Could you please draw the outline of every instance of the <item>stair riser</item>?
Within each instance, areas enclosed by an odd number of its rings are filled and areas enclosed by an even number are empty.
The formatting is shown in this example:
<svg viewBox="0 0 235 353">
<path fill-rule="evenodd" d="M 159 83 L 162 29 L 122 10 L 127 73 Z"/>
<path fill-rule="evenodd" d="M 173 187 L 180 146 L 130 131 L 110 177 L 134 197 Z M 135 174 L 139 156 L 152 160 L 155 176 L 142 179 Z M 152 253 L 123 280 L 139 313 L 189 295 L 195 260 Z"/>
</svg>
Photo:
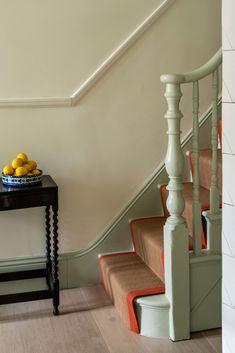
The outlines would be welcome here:
<svg viewBox="0 0 235 353">
<path fill-rule="evenodd" d="M 150 217 L 144 218 L 137 219 L 131 222 L 130 225 L 133 242 L 135 251 L 153 272 L 164 282 L 164 261 L 163 238 L 163 228 L 166 221 L 165 217 Z M 144 223 L 145 227 L 141 227 Z M 158 227 L 155 226 L 158 225 Z"/>
<path fill-rule="evenodd" d="M 165 292 L 164 284 L 143 262 L 135 252 L 129 253 L 111 254 L 105 255 L 100 257 L 100 268 L 104 287 L 111 298 L 116 308 L 126 325 L 134 332 L 139 333 L 140 331 L 135 311 L 134 304 L 135 298 L 157 294 L 161 294 Z"/>
<path fill-rule="evenodd" d="M 199 159 L 199 165 L 200 185 L 203 187 L 209 190 L 210 190 L 211 185 L 212 165 L 212 157 L 211 150 L 203 150 L 205 151 L 201 151 Z M 222 194 L 222 159 L 221 150 L 218 150 L 218 180 L 219 192 L 221 196 Z M 191 174 L 193 177 L 194 172 L 193 159 L 193 154 L 190 150 L 187 154 L 189 162 Z"/>
</svg>

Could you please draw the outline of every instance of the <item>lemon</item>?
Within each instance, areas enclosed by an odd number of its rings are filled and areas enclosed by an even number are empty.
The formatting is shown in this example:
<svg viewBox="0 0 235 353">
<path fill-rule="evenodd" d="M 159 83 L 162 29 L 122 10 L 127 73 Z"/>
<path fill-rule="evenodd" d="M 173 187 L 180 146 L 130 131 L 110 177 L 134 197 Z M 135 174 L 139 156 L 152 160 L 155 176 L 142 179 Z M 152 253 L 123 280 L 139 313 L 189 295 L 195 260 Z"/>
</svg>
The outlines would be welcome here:
<svg viewBox="0 0 235 353">
<path fill-rule="evenodd" d="M 33 173 L 30 172 L 26 175 L 29 176 L 33 176 Z"/>
<path fill-rule="evenodd" d="M 26 168 L 24 167 L 18 167 L 17 169 L 16 167 L 15 174 L 17 176 L 23 176 L 27 175 L 28 172 Z"/>
<path fill-rule="evenodd" d="M 20 153 L 17 155 L 17 159 L 18 158 L 22 159 L 24 163 L 27 163 L 28 162 L 28 158 L 26 154 L 24 153 Z"/>
<path fill-rule="evenodd" d="M 32 160 L 29 160 L 28 163 L 30 165 L 31 169 L 31 171 L 37 168 L 37 164 L 36 161 Z"/>
<path fill-rule="evenodd" d="M 28 172 L 32 171 L 31 170 L 31 166 L 27 163 L 26 163 L 22 166 L 27 169 Z"/>
<path fill-rule="evenodd" d="M 21 158 L 17 158 L 13 160 L 12 163 L 12 167 L 15 169 L 19 167 L 23 166 L 24 163 L 22 159 Z"/>
<path fill-rule="evenodd" d="M 14 168 L 12 166 L 8 165 L 6 165 L 3 169 L 3 173 L 6 175 L 13 175 L 14 173 Z"/>
<path fill-rule="evenodd" d="M 37 175 L 41 173 L 38 169 L 34 169 L 32 172 L 33 175 Z"/>
</svg>

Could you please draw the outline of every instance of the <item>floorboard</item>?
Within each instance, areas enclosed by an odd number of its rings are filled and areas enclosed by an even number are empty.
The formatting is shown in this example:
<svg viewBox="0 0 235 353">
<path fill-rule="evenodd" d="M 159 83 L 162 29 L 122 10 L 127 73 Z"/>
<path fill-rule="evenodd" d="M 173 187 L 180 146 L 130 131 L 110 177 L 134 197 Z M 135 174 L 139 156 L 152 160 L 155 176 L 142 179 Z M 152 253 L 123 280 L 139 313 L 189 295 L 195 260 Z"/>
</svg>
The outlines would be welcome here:
<svg viewBox="0 0 235 353">
<path fill-rule="evenodd" d="M 143 341 L 142 337 L 130 331 L 124 324 L 121 320 L 115 308 L 111 304 L 110 300 L 106 296 L 105 300 L 105 304 L 110 303 L 104 310 L 100 305 L 104 297 L 104 292 L 101 287 L 94 291 L 92 287 L 82 288 L 85 297 L 88 303 L 98 303 L 98 308 L 92 310 L 92 314 L 96 323 L 99 328 L 102 335 L 109 349 L 110 353 L 118 353 L 122 352 L 129 353 L 142 353 L 144 352 L 149 353 L 151 352 L 146 346 Z"/>
<path fill-rule="evenodd" d="M 52 316 L 52 307 L 51 300 L 47 300 L 23 303 L 4 305 L 0 306 L 0 352 L 3 353 L 221 353 L 221 330 L 214 330 L 193 334 L 191 340 L 174 343 L 167 339 L 152 339 L 141 336 L 131 332 L 122 322 L 118 314 L 101 286 L 65 290 L 61 291 L 61 301 L 60 310 L 61 314 L 57 317 Z"/>
<path fill-rule="evenodd" d="M 216 352 L 217 353 L 221 353 L 222 351 L 221 333 L 221 329 L 216 329 L 218 330 L 212 330 L 204 332 L 203 333 L 203 334 L 206 338 L 210 344 L 214 349 Z"/>
</svg>

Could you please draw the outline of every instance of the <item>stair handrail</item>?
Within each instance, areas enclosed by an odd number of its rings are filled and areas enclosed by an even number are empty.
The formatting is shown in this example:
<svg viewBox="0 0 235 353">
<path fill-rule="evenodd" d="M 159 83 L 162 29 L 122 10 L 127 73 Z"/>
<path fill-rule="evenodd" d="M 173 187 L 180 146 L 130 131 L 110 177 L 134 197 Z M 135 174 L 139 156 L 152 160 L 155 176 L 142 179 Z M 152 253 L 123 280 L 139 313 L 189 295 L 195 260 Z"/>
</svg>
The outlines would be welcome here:
<svg viewBox="0 0 235 353">
<path fill-rule="evenodd" d="M 199 152 L 199 81 L 207 76 L 211 75 L 212 81 L 211 87 L 212 107 L 212 124 L 211 135 L 212 157 L 212 172 L 210 190 L 210 209 L 205 215 L 207 223 L 207 250 L 211 253 L 219 253 L 221 250 L 221 214 L 218 181 L 218 92 L 219 67 L 222 62 L 222 51 L 220 48 L 215 55 L 205 64 L 193 71 L 181 74 L 167 74 L 161 75 L 161 82 L 166 85 L 165 97 L 167 102 L 167 111 L 165 115 L 168 125 L 168 145 L 165 164 L 169 179 L 167 187 L 169 194 L 167 200 L 167 208 L 169 212 L 169 216 L 164 227 L 164 253 L 167 260 L 165 263 L 165 281 L 166 295 L 170 303 L 170 337 L 174 340 L 189 338 L 190 326 L 190 298 L 189 263 L 189 234 L 183 214 L 185 206 L 185 202 L 183 192 L 184 187 L 182 178 L 184 167 L 184 157 L 181 144 L 181 119 L 183 115 L 180 109 L 180 101 L 182 96 L 181 85 L 188 83 L 192 84 L 193 141 L 192 145 L 193 159 L 193 187 L 192 216 L 193 256 L 199 256 L 203 254 L 202 245 L 202 213 L 200 195 Z M 179 285 L 179 278 L 182 284 L 184 285 Z"/>
<path fill-rule="evenodd" d="M 166 84 L 169 83 L 192 83 L 200 80 L 211 74 L 214 71 L 221 65 L 222 61 L 222 48 L 220 48 L 214 55 L 213 57 L 209 59 L 207 63 L 203 65 L 199 68 L 190 72 L 189 72 L 182 74 L 162 74 L 160 78 L 161 82 Z"/>
</svg>

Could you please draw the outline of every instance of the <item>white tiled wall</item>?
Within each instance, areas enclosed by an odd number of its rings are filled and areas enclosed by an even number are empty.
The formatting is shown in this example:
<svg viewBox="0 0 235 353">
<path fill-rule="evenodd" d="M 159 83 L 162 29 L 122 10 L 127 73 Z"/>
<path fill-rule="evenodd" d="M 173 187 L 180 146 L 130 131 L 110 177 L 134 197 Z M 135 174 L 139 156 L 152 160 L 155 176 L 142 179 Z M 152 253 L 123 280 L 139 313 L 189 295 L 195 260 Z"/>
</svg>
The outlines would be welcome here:
<svg viewBox="0 0 235 353">
<path fill-rule="evenodd" d="M 223 353 L 235 353 L 235 19 L 235 0 L 222 0 L 223 13 L 222 18 L 223 58 L 223 109 L 222 118 L 223 132 L 222 136 L 223 162 L 223 246 L 223 291 L 222 295 L 223 299 Z"/>
</svg>

